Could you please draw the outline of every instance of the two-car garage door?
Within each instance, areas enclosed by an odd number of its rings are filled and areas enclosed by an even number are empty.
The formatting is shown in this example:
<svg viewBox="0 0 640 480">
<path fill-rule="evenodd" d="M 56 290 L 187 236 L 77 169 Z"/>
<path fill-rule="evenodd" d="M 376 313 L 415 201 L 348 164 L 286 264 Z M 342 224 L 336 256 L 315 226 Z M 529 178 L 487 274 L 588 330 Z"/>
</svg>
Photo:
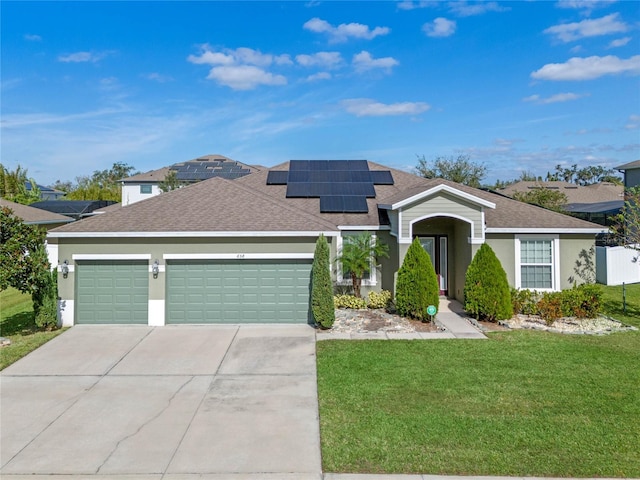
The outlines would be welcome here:
<svg viewBox="0 0 640 480">
<path fill-rule="evenodd" d="M 174 260 L 167 263 L 166 302 L 166 323 L 241 323 L 245 322 L 288 323 L 306 323 L 309 315 L 309 305 L 311 266 L 311 260 Z"/>
<path fill-rule="evenodd" d="M 309 315 L 311 260 L 279 260 L 168 260 L 166 265 L 165 300 L 165 323 L 183 324 L 222 323 L 307 323 Z M 76 277 L 76 323 L 128 323 L 147 324 L 149 320 L 149 282 L 163 282 L 162 277 L 150 280 L 149 261 L 113 260 L 78 261 Z"/>
</svg>

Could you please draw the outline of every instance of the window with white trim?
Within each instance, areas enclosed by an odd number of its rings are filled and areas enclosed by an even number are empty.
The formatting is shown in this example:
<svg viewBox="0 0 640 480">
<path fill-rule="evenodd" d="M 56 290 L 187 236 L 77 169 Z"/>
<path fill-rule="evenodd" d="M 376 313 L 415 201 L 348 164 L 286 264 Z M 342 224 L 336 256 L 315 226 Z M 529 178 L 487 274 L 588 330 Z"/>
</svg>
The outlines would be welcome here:
<svg viewBox="0 0 640 480">
<path fill-rule="evenodd" d="M 362 278 L 362 286 L 369 286 L 376 285 L 376 267 L 375 258 L 371 258 L 370 263 L 370 272 L 365 272 Z M 351 275 L 349 271 L 344 271 L 341 262 L 338 265 L 338 283 L 351 284 Z M 350 241 L 350 237 L 355 237 L 361 234 L 362 232 L 347 233 L 343 232 L 339 238 L 338 243 L 339 255 L 344 244 Z M 371 236 L 371 242 L 375 243 L 377 236 L 373 234 Z"/>
<path fill-rule="evenodd" d="M 554 244 L 557 240 L 548 238 L 519 238 L 519 265 L 515 266 L 519 269 L 519 288 L 538 290 L 552 290 L 556 289 L 556 248 Z"/>
<path fill-rule="evenodd" d="M 152 192 L 152 185 L 146 185 L 142 184 L 144 185 L 140 185 L 140 194 L 151 194 Z"/>
</svg>

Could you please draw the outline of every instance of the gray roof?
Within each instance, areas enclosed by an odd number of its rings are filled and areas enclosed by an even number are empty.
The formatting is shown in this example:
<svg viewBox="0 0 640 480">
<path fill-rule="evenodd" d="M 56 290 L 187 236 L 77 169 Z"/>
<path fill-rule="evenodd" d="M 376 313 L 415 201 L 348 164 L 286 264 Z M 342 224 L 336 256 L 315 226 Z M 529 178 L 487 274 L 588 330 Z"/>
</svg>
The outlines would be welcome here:
<svg viewBox="0 0 640 480">
<path fill-rule="evenodd" d="M 614 167 L 614 169 L 619 170 L 621 170 L 640 169 L 640 160 L 636 160 L 616 167 Z"/>
<path fill-rule="evenodd" d="M 146 232 L 323 232 L 337 231 L 339 227 L 359 226 L 374 227 L 388 224 L 387 217 L 378 205 L 398 202 L 443 184 L 496 205 L 495 209 L 485 208 L 485 219 L 487 228 L 532 229 L 602 229 L 598 225 L 511 199 L 507 197 L 440 179 L 426 179 L 407 172 L 368 162 L 369 170 L 391 170 L 395 185 L 375 185 L 376 198 L 367 198 L 368 213 L 320 213 L 319 198 L 286 198 L 287 185 L 266 185 L 268 171 L 259 171 L 235 180 L 212 178 L 120 208 L 56 229 L 53 233 Z M 288 170 L 289 163 L 285 162 L 271 170 Z"/>
<path fill-rule="evenodd" d="M 535 181 L 520 181 L 498 190 L 497 191 L 502 194 L 511 197 L 517 192 L 526 192 L 542 188 L 563 193 L 567 198 L 567 203 L 596 203 L 620 200 L 624 198 L 624 187 L 610 182 L 605 182 L 584 186 L 562 181 L 551 181 L 547 182 Z"/>
<path fill-rule="evenodd" d="M 0 199 L 0 206 L 10 208 L 16 216 L 22 219 L 27 224 L 37 224 L 42 225 L 46 224 L 67 223 L 73 222 L 74 219 L 60 214 L 37 208 L 20 204 L 1 198 Z"/>
</svg>

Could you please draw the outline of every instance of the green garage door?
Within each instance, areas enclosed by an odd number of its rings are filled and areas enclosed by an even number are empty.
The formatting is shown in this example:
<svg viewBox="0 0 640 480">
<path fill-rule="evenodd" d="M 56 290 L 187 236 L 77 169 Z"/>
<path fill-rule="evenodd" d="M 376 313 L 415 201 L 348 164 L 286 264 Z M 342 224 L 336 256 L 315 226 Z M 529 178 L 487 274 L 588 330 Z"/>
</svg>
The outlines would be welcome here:
<svg viewBox="0 0 640 480">
<path fill-rule="evenodd" d="M 307 323 L 309 314 L 309 296 L 311 269 L 311 260 L 181 260 L 167 262 L 167 323 Z"/>
<path fill-rule="evenodd" d="M 77 263 L 76 276 L 76 289 L 77 293 L 76 310 L 76 323 L 81 324 L 148 324 L 148 305 L 149 269 L 147 261 L 81 261 Z"/>
</svg>

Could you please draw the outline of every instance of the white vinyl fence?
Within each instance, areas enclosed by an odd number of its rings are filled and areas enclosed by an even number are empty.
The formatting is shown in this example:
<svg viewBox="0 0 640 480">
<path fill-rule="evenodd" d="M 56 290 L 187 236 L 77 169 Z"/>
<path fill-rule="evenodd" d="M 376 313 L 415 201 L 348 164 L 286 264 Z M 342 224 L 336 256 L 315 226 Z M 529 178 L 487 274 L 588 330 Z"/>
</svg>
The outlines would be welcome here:
<svg viewBox="0 0 640 480">
<path fill-rule="evenodd" d="M 605 285 L 620 285 L 623 283 L 635 283 L 640 282 L 640 261 L 635 260 L 640 254 L 640 252 L 636 250 L 619 246 L 615 247 L 602 247 L 598 246 L 596 249 L 596 282 Z"/>
</svg>

